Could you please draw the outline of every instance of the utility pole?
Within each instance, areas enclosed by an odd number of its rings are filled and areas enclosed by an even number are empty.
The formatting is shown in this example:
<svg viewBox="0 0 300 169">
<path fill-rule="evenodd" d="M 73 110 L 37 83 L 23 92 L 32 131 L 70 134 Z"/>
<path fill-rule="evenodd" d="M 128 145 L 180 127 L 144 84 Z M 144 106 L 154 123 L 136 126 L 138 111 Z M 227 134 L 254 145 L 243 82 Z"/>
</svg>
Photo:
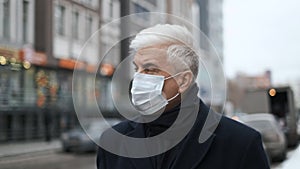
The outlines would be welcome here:
<svg viewBox="0 0 300 169">
<path fill-rule="evenodd" d="M 120 59 L 121 61 L 125 59 L 127 56 L 129 52 L 129 37 L 125 37 L 128 36 L 130 32 L 129 31 L 129 25 L 128 20 L 121 19 L 120 27 L 121 37 L 121 38 L 125 38 L 121 41 L 121 47 L 120 53 L 121 51 L 121 57 Z M 121 18 L 130 14 L 130 0 L 120 0 L 120 12 Z"/>
</svg>

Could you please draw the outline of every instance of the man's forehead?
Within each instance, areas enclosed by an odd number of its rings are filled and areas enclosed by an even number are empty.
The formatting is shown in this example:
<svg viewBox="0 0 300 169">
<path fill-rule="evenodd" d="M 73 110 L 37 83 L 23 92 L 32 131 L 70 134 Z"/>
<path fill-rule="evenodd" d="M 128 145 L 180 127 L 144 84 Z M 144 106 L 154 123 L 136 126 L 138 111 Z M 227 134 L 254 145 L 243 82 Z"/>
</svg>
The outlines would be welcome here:
<svg viewBox="0 0 300 169">
<path fill-rule="evenodd" d="M 134 62 L 138 64 L 141 64 L 152 63 L 160 67 L 162 66 L 166 66 L 167 62 L 167 53 L 166 48 L 162 48 L 158 47 L 154 46 L 156 47 L 151 47 L 143 48 L 137 51 L 134 57 Z"/>
<path fill-rule="evenodd" d="M 137 51 L 136 55 L 135 55 L 133 63 L 139 65 L 144 65 L 151 64 L 156 66 L 160 69 L 167 72 L 173 72 L 174 70 L 173 66 L 169 63 L 167 55 L 167 49 L 168 48 L 159 46 L 160 47 L 154 46 L 155 47 L 151 47 L 143 48 Z"/>
<path fill-rule="evenodd" d="M 148 48 L 143 48 L 139 50 L 138 50 L 136 54 L 140 56 L 148 56 L 152 55 L 157 56 L 166 56 L 167 52 L 166 48 L 154 47 L 146 47 Z"/>
</svg>

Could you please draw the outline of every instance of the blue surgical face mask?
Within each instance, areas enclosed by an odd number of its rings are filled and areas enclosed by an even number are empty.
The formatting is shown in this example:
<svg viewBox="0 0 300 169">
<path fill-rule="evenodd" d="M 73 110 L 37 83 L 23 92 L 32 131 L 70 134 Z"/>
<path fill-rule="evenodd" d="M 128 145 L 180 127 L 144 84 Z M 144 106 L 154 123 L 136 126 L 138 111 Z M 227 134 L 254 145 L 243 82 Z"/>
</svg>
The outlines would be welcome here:
<svg viewBox="0 0 300 169">
<path fill-rule="evenodd" d="M 150 115 L 155 113 L 164 108 L 168 103 L 170 101 L 176 98 L 179 94 L 179 93 L 167 100 L 162 94 L 162 90 L 164 85 L 164 81 L 166 80 L 174 77 L 181 73 L 181 72 L 174 75 L 170 76 L 166 78 L 163 76 L 157 75 L 153 75 L 138 73 L 135 74 L 133 79 L 131 91 L 132 97 L 131 99 L 133 104 L 135 107 L 141 114 L 146 115 Z"/>
</svg>

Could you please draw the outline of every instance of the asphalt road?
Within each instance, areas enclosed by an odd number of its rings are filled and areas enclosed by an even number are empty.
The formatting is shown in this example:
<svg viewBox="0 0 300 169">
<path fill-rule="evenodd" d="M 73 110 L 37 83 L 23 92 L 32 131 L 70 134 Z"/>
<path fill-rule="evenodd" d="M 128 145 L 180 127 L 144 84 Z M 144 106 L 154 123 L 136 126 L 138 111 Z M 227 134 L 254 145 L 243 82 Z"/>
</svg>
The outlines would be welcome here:
<svg viewBox="0 0 300 169">
<path fill-rule="evenodd" d="M 96 157 L 95 153 L 83 154 L 70 154 L 58 152 L 56 152 L 51 153 L 35 153 L 20 155 L 21 156 L 9 157 L 1 158 L 0 161 L 0 169 L 96 169 Z"/>
<path fill-rule="evenodd" d="M 0 158 L 0 169 L 96 169 L 96 154 L 94 153 L 75 154 L 73 153 L 51 152 L 38 152 L 36 153 L 31 153 L 10 157 Z M 284 162 L 280 163 L 273 163 L 270 169 L 286 169 L 285 165 L 289 163 L 296 163 L 288 160 L 292 158 L 300 155 L 300 147 L 297 149 L 293 149 L 289 151 L 287 158 Z M 298 163 L 296 166 L 298 169 Z"/>
</svg>

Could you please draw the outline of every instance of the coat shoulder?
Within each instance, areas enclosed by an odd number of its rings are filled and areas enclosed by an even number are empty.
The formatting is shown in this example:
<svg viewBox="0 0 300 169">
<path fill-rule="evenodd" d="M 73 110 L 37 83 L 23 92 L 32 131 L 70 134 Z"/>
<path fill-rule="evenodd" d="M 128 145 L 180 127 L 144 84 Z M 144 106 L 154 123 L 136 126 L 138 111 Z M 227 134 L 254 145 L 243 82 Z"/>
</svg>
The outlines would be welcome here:
<svg viewBox="0 0 300 169">
<path fill-rule="evenodd" d="M 126 121 L 123 121 L 113 126 L 112 128 L 118 132 L 122 134 L 124 134 L 132 130 L 132 124 L 130 123 L 134 123 L 128 120 L 124 120 Z"/>
<path fill-rule="evenodd" d="M 250 140 L 259 136 L 260 136 L 260 133 L 254 129 L 240 122 L 234 120 L 224 116 L 221 119 L 221 120 L 217 129 L 216 130 L 217 135 L 224 137 L 228 137 L 233 138 L 236 140 Z"/>
</svg>

